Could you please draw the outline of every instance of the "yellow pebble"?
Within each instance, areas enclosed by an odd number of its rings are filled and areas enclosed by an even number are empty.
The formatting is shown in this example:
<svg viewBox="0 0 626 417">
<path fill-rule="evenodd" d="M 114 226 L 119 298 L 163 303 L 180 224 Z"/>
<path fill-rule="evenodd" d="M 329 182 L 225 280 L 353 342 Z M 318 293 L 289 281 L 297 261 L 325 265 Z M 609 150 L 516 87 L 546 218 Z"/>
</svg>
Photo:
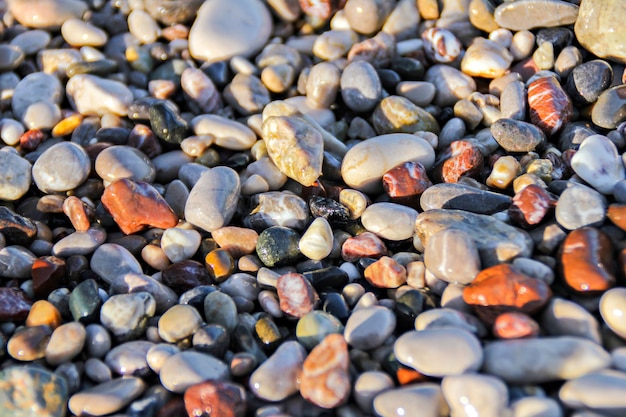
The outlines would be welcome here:
<svg viewBox="0 0 626 417">
<path fill-rule="evenodd" d="M 547 186 L 543 180 L 535 175 L 526 173 L 526 174 L 521 175 L 514 180 L 513 185 L 513 189 L 516 194 L 518 193 L 527 186 L 533 184 L 537 185 L 547 190 Z"/>
<path fill-rule="evenodd" d="M 62 318 L 60 313 L 56 307 L 51 303 L 45 300 L 39 300 L 33 304 L 25 322 L 27 327 L 31 327 L 43 325 L 47 325 L 52 329 L 54 329 L 62 324 Z"/>
<path fill-rule="evenodd" d="M 227 250 L 219 248 L 208 253 L 205 258 L 205 265 L 212 270 L 214 274 L 214 279 L 218 282 L 222 282 L 234 272 L 235 267 L 235 263 L 233 258 Z"/>
<path fill-rule="evenodd" d="M 553 167 L 552 162 L 548 159 L 536 159 L 529 163 L 526 169 L 526 173 L 535 175 L 545 182 L 549 184 L 552 180 L 552 175 Z"/>
<path fill-rule="evenodd" d="M 51 132 L 53 137 L 60 137 L 69 135 L 79 126 L 83 119 L 83 117 L 81 114 L 75 113 L 63 119 L 56 124 L 53 128 Z"/>
<path fill-rule="evenodd" d="M 521 167 L 519 162 L 512 156 L 502 156 L 494 164 L 492 171 L 486 181 L 486 184 L 490 187 L 501 189 L 506 189 L 521 172 Z"/>
</svg>

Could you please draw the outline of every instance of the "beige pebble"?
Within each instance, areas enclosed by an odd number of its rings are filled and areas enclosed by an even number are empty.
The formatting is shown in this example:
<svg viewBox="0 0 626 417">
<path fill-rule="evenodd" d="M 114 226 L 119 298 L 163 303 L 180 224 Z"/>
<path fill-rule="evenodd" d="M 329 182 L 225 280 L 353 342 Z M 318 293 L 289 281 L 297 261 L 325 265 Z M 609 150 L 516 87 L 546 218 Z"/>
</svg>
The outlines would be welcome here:
<svg viewBox="0 0 626 417">
<path fill-rule="evenodd" d="M 89 23 L 79 19 L 67 19 L 61 27 L 61 33 L 66 42 L 74 47 L 87 46 L 94 46 L 96 47 L 105 45 L 108 40 L 108 36 L 105 31 Z"/>
<path fill-rule="evenodd" d="M 161 30 L 158 24 L 146 11 L 140 10 L 133 10 L 128 16 L 127 21 L 130 33 L 134 35 L 143 44 L 152 44 L 161 36 Z"/>
</svg>

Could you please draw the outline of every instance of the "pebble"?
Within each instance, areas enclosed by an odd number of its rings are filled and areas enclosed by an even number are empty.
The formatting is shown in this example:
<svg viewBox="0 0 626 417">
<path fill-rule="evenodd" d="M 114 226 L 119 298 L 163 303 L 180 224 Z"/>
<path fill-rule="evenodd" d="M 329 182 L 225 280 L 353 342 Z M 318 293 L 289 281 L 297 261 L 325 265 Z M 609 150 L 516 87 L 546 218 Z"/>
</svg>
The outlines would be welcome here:
<svg viewBox="0 0 626 417">
<path fill-rule="evenodd" d="M 455 209 L 462 210 L 478 214 L 492 214 L 505 209 L 509 207 L 511 203 L 511 198 L 505 195 L 485 190 L 460 183 L 440 183 L 426 189 L 420 198 L 420 205 L 423 211 L 438 209 Z"/>
<path fill-rule="evenodd" d="M 625 170 L 614 143 L 604 135 L 593 135 L 584 139 L 581 143 L 578 150 L 571 160 L 571 166 L 575 173 L 598 191 L 604 194 L 612 194 L 616 183 L 625 178 Z"/>
<path fill-rule="evenodd" d="M 403 133 L 393 133 L 386 135 L 377 136 L 363 141 L 351 148 L 344 157 L 341 168 L 342 179 L 351 187 L 366 193 L 379 191 L 383 189 L 380 180 L 386 172 L 402 163 L 410 161 L 420 162 L 427 169 L 431 168 L 434 162 L 434 152 L 432 147 L 423 139 L 414 135 Z M 379 157 L 385 153 L 385 158 Z"/>
<path fill-rule="evenodd" d="M 277 267 L 289 265 L 294 262 L 300 259 L 301 255 L 299 248 L 299 243 L 301 236 L 294 230 L 290 228 L 282 226 L 271 226 L 259 234 L 256 247 L 256 253 L 261 262 L 268 267 Z"/>
<path fill-rule="evenodd" d="M 417 211 L 409 207 L 393 203 L 375 203 L 368 206 L 361 215 L 361 221 L 366 230 L 373 233 L 386 240 L 399 241 L 409 239 L 413 236 L 413 229 L 417 215 Z"/>
<path fill-rule="evenodd" d="M 119 276 L 129 273 L 142 274 L 143 272 L 142 267 L 133 255 L 126 249 L 118 244 L 110 243 L 104 243 L 96 249 L 91 258 L 90 265 L 91 269 L 101 278 L 110 285 Z"/>
<path fill-rule="evenodd" d="M 460 417 L 468 417 L 475 415 L 496 417 L 505 414 L 507 410 L 508 389 L 502 380 L 489 375 L 471 374 L 455 375 L 446 376 L 442 381 L 441 386 L 443 395 L 450 407 L 451 414 Z"/>
<path fill-rule="evenodd" d="M 322 217 L 319 217 L 314 219 L 300 239 L 298 244 L 298 248 L 301 253 L 308 258 L 314 260 L 321 260 L 329 256 L 332 250 L 334 239 L 331 226 L 326 219 Z"/>
<path fill-rule="evenodd" d="M 557 79 L 551 76 L 547 76 L 536 79 L 529 84 L 527 93 L 530 119 L 532 123 L 544 131 L 547 136 L 553 135 L 572 120 L 573 116 L 573 105 L 571 100 Z"/>
<path fill-rule="evenodd" d="M 329 30 L 319 35 L 315 40 L 313 44 L 312 53 L 317 57 L 323 60 L 330 61 L 341 58 L 346 55 L 353 46 L 358 40 L 358 34 L 355 32 L 346 28 L 347 29 Z"/>
<path fill-rule="evenodd" d="M 94 358 L 102 358 L 110 350 L 112 342 L 110 335 L 104 326 L 97 324 L 90 324 L 85 327 L 86 333 L 86 339 L 84 348 L 89 357 Z"/>
<path fill-rule="evenodd" d="M 247 407 L 245 388 L 238 384 L 226 381 L 207 381 L 190 387 L 186 390 L 184 395 L 185 409 L 189 415 L 195 415 L 210 414 L 219 417 L 244 417 Z"/>
<path fill-rule="evenodd" d="M 158 325 L 159 336 L 166 342 L 175 343 L 192 336 L 195 331 L 202 325 L 202 318 L 196 309 L 190 305 L 178 304 L 169 309 L 159 318 Z"/>
<path fill-rule="evenodd" d="M 513 56 L 505 47 L 494 41 L 482 38 L 476 38 L 468 48 L 463 56 L 461 63 L 461 69 L 463 73 L 472 76 L 488 78 L 497 78 L 503 75 L 507 71 L 513 60 Z"/>
<path fill-rule="evenodd" d="M 66 42 L 70 45 L 74 47 L 90 46 L 97 47 L 103 46 L 107 43 L 108 37 L 105 31 L 89 23 L 79 19 L 74 18 L 72 19 L 65 20 L 61 26 L 61 34 Z"/>
<path fill-rule="evenodd" d="M 373 403 L 373 409 L 376 414 L 382 417 L 397 417 L 408 415 L 415 410 L 420 410 L 419 413 L 425 417 L 434 417 L 448 414 L 450 410 L 443 396 L 440 384 L 425 382 L 424 383 L 409 384 L 409 385 L 384 391 L 375 397 Z"/>
<path fill-rule="evenodd" d="M 2 276 L 8 278 L 16 278 L 25 279 L 29 277 L 32 266 L 36 258 L 32 252 L 22 247 L 15 245 L 16 246 L 11 245 L 0 249 L 0 268 Z"/>
<path fill-rule="evenodd" d="M 600 313 L 605 324 L 616 334 L 621 337 L 626 334 L 626 328 L 622 314 L 621 300 L 625 297 L 625 292 L 623 288 L 614 288 L 605 292 L 600 299 L 600 308 L 599 306 Z"/>
<path fill-rule="evenodd" d="M 547 335 L 554 336 L 575 336 L 585 338 L 601 344 L 600 326 L 598 320 L 589 312 L 579 305 L 572 301 L 556 297 L 548 302 L 541 316 L 541 324 Z M 609 312 L 609 310 L 603 310 Z"/>
<path fill-rule="evenodd" d="M 46 149 L 35 162 L 32 169 L 32 178 L 39 189 L 45 193 L 62 192 L 76 188 L 86 180 L 91 170 L 91 164 L 87 155 L 83 148 L 71 142 L 61 142 Z M 63 165 L 58 165 L 59 160 L 66 161 Z"/>
<path fill-rule="evenodd" d="M 49 364 L 55 366 L 70 361 L 82 351 L 86 340 L 86 331 L 84 326 L 78 322 L 69 322 L 54 329 L 51 335 L 45 350 L 45 356 L 46 360 Z"/>
<path fill-rule="evenodd" d="M 89 6 L 78 0 L 27 0 L 25 1 L 10 1 L 8 5 L 11 14 L 22 25 L 35 28 L 52 30 L 59 29 L 66 20 L 74 18 L 81 18 Z M 32 11 L 37 9 L 38 13 Z"/>
<path fill-rule="evenodd" d="M 216 167 L 202 174 L 198 181 L 191 190 L 185 206 L 185 219 L 190 223 L 206 231 L 211 232 L 224 226 L 227 226 L 234 214 L 236 209 L 241 187 L 239 177 L 233 169 L 226 167 Z"/>
<path fill-rule="evenodd" d="M 230 332 L 234 331 L 238 324 L 237 307 L 232 298 L 228 295 L 221 291 L 216 291 L 207 295 L 204 299 L 204 315 L 206 318 L 206 322 L 210 324 L 217 324 L 223 326 L 226 330 Z"/>
<path fill-rule="evenodd" d="M 594 124 L 606 129 L 614 129 L 618 127 L 620 123 L 624 121 L 624 108 L 626 101 L 624 98 L 624 85 L 619 85 L 610 88 L 601 93 L 592 110 L 591 115 L 591 119 Z"/>
<path fill-rule="evenodd" d="M 593 342 L 582 338 L 570 336 L 561 336 L 559 337 L 543 337 L 532 339 L 525 339 L 498 341 L 493 342 L 485 346 L 483 369 L 485 373 L 499 377 L 508 383 L 517 384 L 535 384 L 553 381 L 574 379 L 590 372 L 608 368 L 611 361 L 609 353 L 600 346 Z"/>
<path fill-rule="evenodd" d="M 428 58 L 429 58 L 435 62 L 444 64 L 455 61 L 461 54 L 463 47 L 461 43 L 450 30 L 435 27 L 425 30 L 421 35 L 422 39 L 424 42 L 424 50 Z"/>
<path fill-rule="evenodd" d="M 400 96 L 390 96 L 382 99 L 375 108 L 372 117 L 373 126 L 377 133 L 381 135 L 393 133 L 412 133 L 420 131 L 439 133 L 440 128 L 436 120 L 431 114 L 415 105 L 409 100 Z"/>
<path fill-rule="evenodd" d="M 297 341 L 287 341 L 280 345 L 273 354 L 254 371 L 250 377 L 249 382 L 249 386 L 255 396 L 263 400 L 275 402 L 283 400 L 298 391 L 300 374 L 307 355 L 305 350 Z"/>
<path fill-rule="evenodd" d="M 374 67 L 369 63 L 365 61 L 356 61 L 347 65 L 342 72 L 340 80 L 340 89 L 342 97 L 347 107 L 356 112 L 364 112 L 371 111 L 382 98 L 382 88 L 380 79 Z"/>
<path fill-rule="evenodd" d="M 505 312 L 496 317 L 492 330 L 495 337 L 499 339 L 516 339 L 538 337 L 540 330 L 539 324 L 528 315 L 520 312 Z"/>
<path fill-rule="evenodd" d="M 568 76 L 564 86 L 565 90 L 576 104 L 583 105 L 594 103 L 598 98 L 602 92 L 609 88 L 613 77 L 613 71 L 610 65 L 605 61 L 597 59 L 583 63 L 574 67 Z"/>
<path fill-rule="evenodd" d="M 407 277 L 406 269 L 392 258 L 387 256 L 384 256 L 379 259 L 368 266 L 364 271 L 364 275 L 367 281 L 375 287 L 382 288 L 397 288 L 406 283 Z"/>
<path fill-rule="evenodd" d="M 37 360 L 45 357 L 46 347 L 50 339 L 52 331 L 48 326 L 44 325 L 29 327 L 23 328 L 13 334 L 6 345 L 6 353 L 12 358 L 18 361 L 28 362 Z"/>
<path fill-rule="evenodd" d="M 454 105 L 458 101 L 466 98 L 477 89 L 475 80 L 457 69 L 447 65 L 437 64 L 427 69 L 424 77 L 424 81 L 431 83 L 436 86 L 436 92 L 434 100 L 435 104 L 442 107 Z"/>
<path fill-rule="evenodd" d="M 457 375 L 477 371 L 481 366 L 483 359 L 483 352 L 478 339 L 472 334 L 462 329 L 435 328 L 418 331 L 410 331 L 405 333 L 397 339 L 394 345 L 394 354 L 399 362 L 414 369 L 422 374 L 435 377 L 442 377 L 450 375 Z"/>
<path fill-rule="evenodd" d="M 554 199 L 545 189 L 538 185 L 534 184 L 530 184 L 523 188 L 513 197 L 513 202 L 508 211 L 509 217 L 517 224 L 524 228 L 531 228 L 541 223 L 555 205 Z"/>
<path fill-rule="evenodd" d="M 411 101 L 414 105 L 421 107 L 427 107 L 433 100 L 437 91 L 435 86 L 431 83 L 422 81 L 401 81 L 396 86 L 395 91 L 397 95 L 404 97 Z"/>
<path fill-rule="evenodd" d="M 372 306 L 357 309 L 352 312 L 345 325 L 344 334 L 345 339 L 349 345 L 356 349 L 369 350 L 381 346 L 394 331 L 396 327 L 396 318 L 392 311 L 387 308 L 380 306 Z"/>
<path fill-rule="evenodd" d="M 53 330 L 62 324 L 61 312 L 51 303 L 45 300 L 39 300 L 34 302 L 26 318 L 25 323 L 27 327 L 42 325 L 47 325 Z"/>
<path fill-rule="evenodd" d="M 118 345 L 109 351 L 104 358 L 105 363 L 113 372 L 122 376 L 144 376 L 149 374 L 150 370 L 146 358 L 149 350 L 155 345 L 151 342 L 139 340 L 128 341 Z"/>
<path fill-rule="evenodd" d="M 29 106 L 40 101 L 51 103 L 59 105 L 64 97 L 62 86 L 58 79 L 52 75 L 47 74 L 40 72 L 36 72 L 23 77 L 14 88 L 11 100 L 11 106 L 14 114 L 17 119 L 21 119 Z M 36 90 L 37 94 L 33 94 Z"/>
<path fill-rule="evenodd" d="M 601 12 L 591 4 L 583 2 L 580 7 L 574 27 L 576 38 L 581 45 L 595 55 L 601 58 L 606 58 L 617 62 L 626 63 L 626 55 L 624 49 L 619 47 L 619 43 L 615 43 L 618 39 L 623 38 L 624 33 L 624 29 L 620 22 L 620 18 L 623 17 L 624 11 L 619 2 L 613 0 L 607 2 Z"/>
<path fill-rule="evenodd" d="M 126 116 L 128 113 L 128 109 L 134 98 L 131 90 L 126 86 L 120 82 L 103 78 L 88 74 L 80 74 L 71 78 L 66 85 L 66 92 L 71 105 L 75 110 L 84 115 L 90 115 L 101 116 L 110 113 L 120 116 Z"/>
<path fill-rule="evenodd" d="M 151 161 L 147 156 L 137 149 L 129 146 L 118 145 L 106 148 L 99 153 L 95 161 L 95 171 L 105 182 L 105 184 L 109 184 L 119 179 L 126 178 L 137 181 L 142 181 L 150 183 L 154 181 L 156 174 L 155 168 Z"/>
<path fill-rule="evenodd" d="M 456 210 L 433 209 L 419 214 L 416 220 L 415 229 L 417 235 L 424 245 L 428 245 L 428 239 L 441 230 L 446 229 L 453 229 L 465 231 L 473 238 L 481 257 L 481 263 L 484 267 L 508 261 L 520 256 L 528 257 L 532 252 L 533 244 L 529 235 L 525 232 L 510 226 L 493 217 Z"/>
<path fill-rule="evenodd" d="M 341 246 L 341 257 L 348 262 L 353 262 L 363 257 L 374 258 L 379 258 L 388 253 L 384 242 L 376 235 L 370 232 L 364 232 L 354 237 L 350 237 L 345 240 Z"/>
<path fill-rule="evenodd" d="M 100 311 L 100 322 L 108 330 L 120 341 L 125 341 L 137 338 L 144 334 L 147 322 L 150 318 L 154 316 L 156 309 L 156 303 L 152 295 L 146 292 L 137 292 L 139 293 L 113 295 L 107 300 L 103 304 Z"/>
<path fill-rule="evenodd" d="M 501 118 L 495 122 L 490 127 L 490 131 L 494 138 L 502 148 L 509 152 L 532 152 L 537 148 L 543 146 L 546 140 L 544 134 L 539 128 L 532 124 L 519 120 L 505 118 Z"/>
<path fill-rule="evenodd" d="M 479 272 L 481 267 L 479 253 L 477 247 L 472 238 L 469 234 L 461 230 L 451 229 L 445 229 L 432 235 L 425 247 L 424 254 L 424 263 L 429 272 L 433 273 L 438 279 L 451 283 L 457 283 L 463 285 L 471 283 Z M 464 261 L 461 263 L 457 262 L 460 258 Z"/>
<path fill-rule="evenodd" d="M 137 377 L 129 376 L 130 377 L 118 378 L 94 386 L 85 390 L 80 391 L 72 395 L 69 400 L 68 406 L 71 412 L 77 415 L 87 415 L 102 416 L 114 413 L 121 410 L 144 392 L 146 386 L 142 379 Z"/>
<path fill-rule="evenodd" d="M 218 359 L 210 355 L 190 350 L 186 350 L 169 356 L 162 365 L 159 373 L 161 384 L 170 391 L 176 393 L 183 393 L 190 387 L 196 384 L 211 380 L 227 380 L 229 375 L 228 366 Z"/>
<path fill-rule="evenodd" d="M 41 417 L 55 417 L 64 415 L 68 393 L 68 385 L 65 378 L 43 368 L 30 365 L 24 366 L 11 366 L 0 371 L 0 413 L 7 415 L 32 415 L 34 409 Z"/>
<path fill-rule="evenodd" d="M 559 0 L 526 0 L 516 4 L 502 4 L 497 7 L 494 12 L 495 21 L 502 27 L 515 31 L 528 30 L 540 27 L 554 27 L 576 23 L 577 19 L 579 8 L 574 4 Z"/>
<path fill-rule="evenodd" d="M 175 227 L 165 230 L 161 238 L 161 247 L 170 261 L 174 263 L 189 259 L 196 253 L 201 243 L 201 234 L 195 230 L 189 230 Z"/>
<path fill-rule="evenodd" d="M 586 186 L 578 184 L 564 190 L 557 201 L 555 213 L 558 224 L 567 230 L 573 230 L 588 226 L 596 226 L 603 223 L 605 219 L 607 206 L 606 200 L 604 196 L 593 189 Z"/>
<path fill-rule="evenodd" d="M 314 309 L 319 300 L 319 296 L 309 281 L 303 275 L 295 273 L 290 273 L 279 276 L 276 285 L 281 311 L 290 317 L 300 318 L 309 313 Z"/>
<path fill-rule="evenodd" d="M 626 388 L 626 374 L 622 372 L 614 370 L 601 370 L 603 371 L 592 372 L 574 379 L 567 381 L 559 390 L 559 400 L 570 408 L 588 410 L 607 415 L 617 415 L 626 411 L 626 404 L 621 396 Z"/>
</svg>

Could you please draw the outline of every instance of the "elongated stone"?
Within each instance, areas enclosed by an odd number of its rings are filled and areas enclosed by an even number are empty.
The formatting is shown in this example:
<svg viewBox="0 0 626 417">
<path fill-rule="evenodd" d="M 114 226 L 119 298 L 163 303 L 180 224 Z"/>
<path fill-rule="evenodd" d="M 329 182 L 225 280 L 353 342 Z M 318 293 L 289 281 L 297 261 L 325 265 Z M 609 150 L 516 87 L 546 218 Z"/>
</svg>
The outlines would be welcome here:
<svg viewBox="0 0 626 417">
<path fill-rule="evenodd" d="M 124 378 L 118 378 L 92 387 L 74 394 L 70 398 L 68 405 L 71 412 L 77 415 L 83 415 L 102 416 L 114 413 L 120 410 L 140 395 L 142 394 L 146 387 L 142 379 L 135 377 L 126 377 Z"/>
<path fill-rule="evenodd" d="M 469 234 L 461 230 L 451 229 L 446 229 L 432 235 L 424 251 L 424 262 L 429 271 L 433 273 L 437 278 L 450 283 L 467 284 L 472 282 L 480 270 L 480 257 L 475 243 Z M 464 262 L 458 262 L 461 258 Z"/>
<path fill-rule="evenodd" d="M 578 6 L 569 2 L 558 0 L 523 0 L 521 1 L 509 2 L 502 4 L 495 9 L 494 16 L 496 23 L 502 27 L 515 31 L 528 30 L 539 27 L 553 27 L 566 25 L 575 23 L 578 15 Z"/>
<path fill-rule="evenodd" d="M 254 395 L 264 400 L 271 401 L 280 401 L 297 392 L 298 390 L 298 380 L 306 355 L 305 349 L 297 341 L 288 341 L 279 346 L 275 353 L 259 366 L 250 376 L 249 385 Z"/>
</svg>

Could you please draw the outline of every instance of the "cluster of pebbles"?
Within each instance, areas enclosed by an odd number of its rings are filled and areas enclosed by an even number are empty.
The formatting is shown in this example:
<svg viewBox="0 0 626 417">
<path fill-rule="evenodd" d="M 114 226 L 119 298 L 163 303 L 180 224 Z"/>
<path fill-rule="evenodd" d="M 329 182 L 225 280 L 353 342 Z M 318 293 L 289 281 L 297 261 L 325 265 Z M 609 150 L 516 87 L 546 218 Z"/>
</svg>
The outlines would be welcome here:
<svg viewBox="0 0 626 417">
<path fill-rule="evenodd" d="M 236 417 L 399 416 L 426 417 L 605 417 L 626 415 L 626 47 L 626 6 L 619 0 L 0 0 L 0 416 Z"/>
</svg>

